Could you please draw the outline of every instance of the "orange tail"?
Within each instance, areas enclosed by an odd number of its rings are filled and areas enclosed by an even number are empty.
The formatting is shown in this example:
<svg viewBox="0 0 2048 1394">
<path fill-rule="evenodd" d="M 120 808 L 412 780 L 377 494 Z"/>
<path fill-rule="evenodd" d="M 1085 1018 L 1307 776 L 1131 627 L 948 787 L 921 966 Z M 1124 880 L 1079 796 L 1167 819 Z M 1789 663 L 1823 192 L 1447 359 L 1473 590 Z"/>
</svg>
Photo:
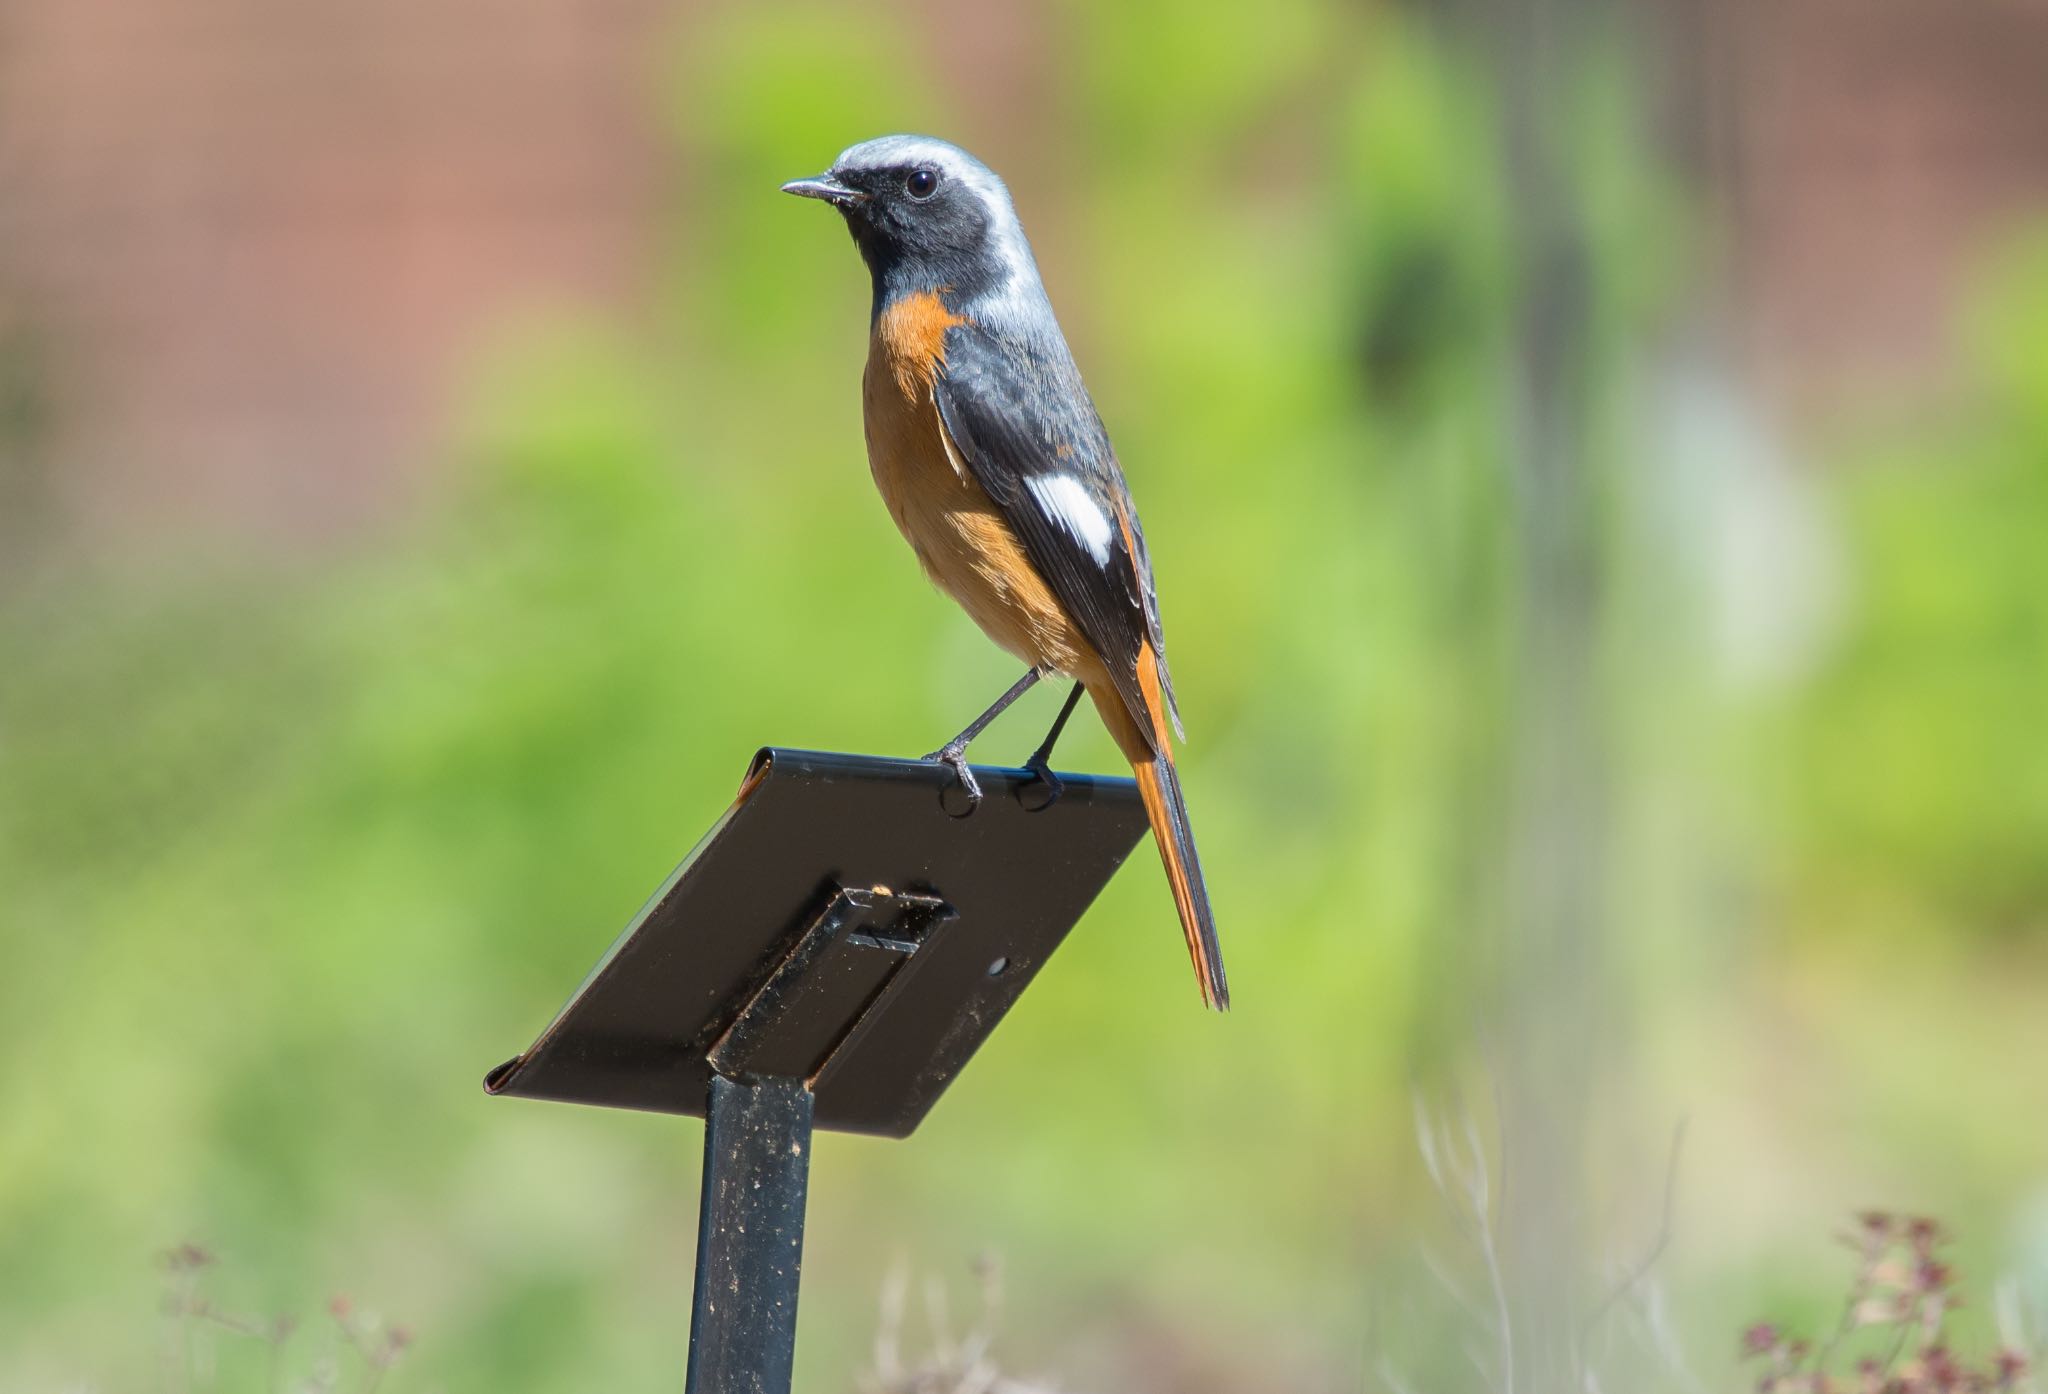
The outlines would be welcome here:
<svg viewBox="0 0 2048 1394">
<path fill-rule="evenodd" d="M 1205 1004 L 1219 1011 L 1229 1009 L 1229 993 L 1216 929 L 1182 793 L 1170 751 L 1162 748 L 1149 762 L 1134 762 L 1133 768 L 1152 830 L 1161 854 Z"/>
<path fill-rule="evenodd" d="M 1158 666 L 1149 644 L 1138 654 L 1137 675 L 1146 710 L 1142 715 L 1131 711 L 1115 686 L 1104 679 L 1088 684 L 1103 719 L 1131 763 L 1151 827 L 1162 858 L 1205 1004 L 1219 1011 L 1229 1009 L 1229 995 L 1217 931 L 1173 759 Z"/>
</svg>

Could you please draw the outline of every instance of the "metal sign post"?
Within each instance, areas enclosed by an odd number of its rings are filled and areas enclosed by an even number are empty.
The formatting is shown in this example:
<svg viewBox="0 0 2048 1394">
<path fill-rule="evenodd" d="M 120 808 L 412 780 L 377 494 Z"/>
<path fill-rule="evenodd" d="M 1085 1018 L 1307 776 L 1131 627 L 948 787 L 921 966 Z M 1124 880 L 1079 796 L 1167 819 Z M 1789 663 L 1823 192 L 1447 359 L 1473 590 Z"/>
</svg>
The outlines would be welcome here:
<svg viewBox="0 0 2048 1394">
<path fill-rule="evenodd" d="M 775 1078 L 748 1085 L 714 1075 L 707 1112 L 699 1234 L 686 1389 L 691 1392 L 788 1390 L 791 1382 L 812 1128 L 812 1094 L 801 1081 Z"/>
<path fill-rule="evenodd" d="M 964 817 L 951 772 L 929 763 L 776 749 L 757 755 L 736 802 L 656 894 L 533 1046 L 486 1077 L 489 1093 L 698 1115 L 707 1118 L 688 1387 L 692 1394 L 782 1394 L 790 1385 L 812 1126 L 905 1138 L 916 1128 L 1147 830 L 1132 781 L 1065 775 L 1057 800 L 1029 771 L 976 767 L 987 798 Z"/>
</svg>

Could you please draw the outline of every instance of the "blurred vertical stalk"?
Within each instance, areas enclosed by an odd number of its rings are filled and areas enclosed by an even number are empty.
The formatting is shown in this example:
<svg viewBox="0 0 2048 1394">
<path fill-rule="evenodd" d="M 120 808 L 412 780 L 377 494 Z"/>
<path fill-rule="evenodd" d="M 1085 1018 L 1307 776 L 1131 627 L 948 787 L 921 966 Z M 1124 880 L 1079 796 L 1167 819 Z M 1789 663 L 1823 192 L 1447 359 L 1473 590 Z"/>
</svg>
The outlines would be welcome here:
<svg viewBox="0 0 2048 1394">
<path fill-rule="evenodd" d="M 1612 51 L 1614 17 L 1607 0 L 1462 0 L 1449 11 L 1453 34 L 1483 66 L 1493 93 L 1511 292 L 1504 338 L 1506 423 L 1499 455 L 1509 507 L 1502 736 L 1488 783 L 1506 794 L 1501 836 L 1491 1062 L 1498 1082 L 1501 1186 L 1499 1238 L 1512 1326 L 1511 1389 L 1528 1394 L 1579 1388 L 1583 1363 L 1576 1342 L 1584 1295 L 1576 1283 L 1595 1271 L 1584 1191 L 1593 1106 L 1621 1054 L 1611 1029 L 1608 887 L 1611 702 L 1603 658 L 1610 586 L 1605 516 L 1610 466 L 1600 422 L 1615 384 L 1599 335 L 1599 271 L 1576 141 L 1585 92 Z"/>
<path fill-rule="evenodd" d="M 1501 146 L 1516 257 L 1505 465 L 1510 476 L 1516 580 L 1509 597 L 1508 808 L 1504 870 L 1500 1128 L 1514 1168 L 1502 1198 L 1503 1251 L 1519 1337 L 1513 1350 L 1515 1389 L 1559 1392 L 1576 1384 L 1574 1292 L 1559 1276 L 1584 1274 L 1590 1267 L 1580 1194 L 1590 1098 L 1605 1071 L 1599 1029 L 1608 925 L 1604 910 L 1607 799 L 1606 700 L 1597 674 L 1606 586 L 1599 521 L 1601 463 L 1589 417 L 1598 386 L 1592 335 L 1591 249 L 1577 203 L 1566 123 L 1583 27 L 1600 0 L 1489 0 L 1500 94 Z"/>
</svg>

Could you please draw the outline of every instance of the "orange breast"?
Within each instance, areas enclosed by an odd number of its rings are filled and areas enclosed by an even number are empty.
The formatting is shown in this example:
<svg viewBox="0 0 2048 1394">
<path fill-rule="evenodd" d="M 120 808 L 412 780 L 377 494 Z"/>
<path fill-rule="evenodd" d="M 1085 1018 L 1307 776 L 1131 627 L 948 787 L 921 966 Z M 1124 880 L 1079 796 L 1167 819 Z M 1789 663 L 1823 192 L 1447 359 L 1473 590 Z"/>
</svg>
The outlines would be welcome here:
<svg viewBox="0 0 2048 1394">
<path fill-rule="evenodd" d="M 1080 678 L 1099 672 L 1101 666 L 1032 562 L 998 507 L 978 483 L 947 437 L 932 392 L 944 362 L 946 330 L 959 322 L 934 294 L 906 296 L 882 312 L 875 324 L 864 381 L 864 412 L 868 453 L 875 482 L 895 522 L 935 584 L 958 602 L 996 643 L 1025 662 Z"/>
</svg>

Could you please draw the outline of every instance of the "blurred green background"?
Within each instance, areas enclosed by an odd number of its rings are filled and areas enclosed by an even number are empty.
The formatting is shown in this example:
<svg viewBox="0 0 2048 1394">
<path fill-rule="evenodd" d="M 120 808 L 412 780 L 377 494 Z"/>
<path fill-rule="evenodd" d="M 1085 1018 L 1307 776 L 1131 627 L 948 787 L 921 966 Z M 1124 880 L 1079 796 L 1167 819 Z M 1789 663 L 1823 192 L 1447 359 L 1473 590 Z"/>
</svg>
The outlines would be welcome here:
<svg viewBox="0 0 2048 1394">
<path fill-rule="evenodd" d="M 678 1388 L 695 1222 L 697 1124 L 484 1098 L 481 1072 L 522 1045 L 731 795 L 758 744 L 922 752 L 999 692 L 1014 667 L 922 580 L 867 481 L 857 410 L 868 287 L 836 218 L 774 192 L 859 138 L 905 128 L 956 138 L 1007 176 L 1148 524 L 1191 741 L 1183 759 L 1239 1007 L 1201 1013 L 1157 866 L 1137 856 L 923 1131 L 906 1144 L 823 1137 L 814 1174 L 798 1387 L 853 1387 L 892 1268 L 943 1279 L 964 1320 L 976 1254 L 1005 1265 L 1004 1365 L 1084 1391 L 1502 1388 L 1482 1263 L 1418 1157 L 1416 1103 L 1486 1152 L 1520 1388 L 1726 1389 L 1744 1320 L 1828 1321 L 1846 1270 L 1829 1236 L 1859 1206 L 1938 1213 L 1961 1234 L 1968 1339 L 1990 1339 L 1993 1280 L 2048 1301 L 2048 546 L 2048 15 L 2036 7 L 1610 5 L 1570 0 L 1391 5 L 571 6 L 58 7 L 8 0 L 0 132 L 0 1389 L 184 1388 L 158 1255 L 188 1240 L 220 1255 L 205 1284 L 227 1310 L 305 1315 L 291 1360 L 315 1364 L 334 1293 L 415 1333 L 387 1391 Z M 1021 760 L 1058 702 L 1039 692 L 981 740 L 978 759 Z M 219 1336 L 220 1388 L 264 1388 L 257 1343 Z M 1092 719 L 1061 748 L 1068 768 L 1117 768 Z"/>
</svg>

